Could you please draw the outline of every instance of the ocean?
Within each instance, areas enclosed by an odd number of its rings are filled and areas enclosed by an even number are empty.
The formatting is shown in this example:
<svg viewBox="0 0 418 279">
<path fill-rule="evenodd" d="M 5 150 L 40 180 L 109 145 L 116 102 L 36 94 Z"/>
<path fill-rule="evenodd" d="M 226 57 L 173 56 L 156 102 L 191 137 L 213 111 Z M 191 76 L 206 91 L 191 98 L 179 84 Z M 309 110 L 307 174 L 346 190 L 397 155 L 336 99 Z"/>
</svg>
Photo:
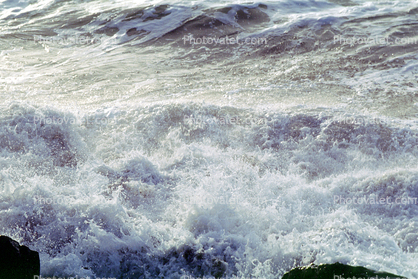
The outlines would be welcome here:
<svg viewBox="0 0 418 279">
<path fill-rule="evenodd" d="M 279 278 L 295 267 L 336 262 L 389 272 L 411 278 L 418 277 L 418 1 L 364 0 L 266 0 L 261 2 L 213 0 L 130 0 L 0 0 L 0 232 L 40 253 L 41 277 L 84 278 L 259 278 Z"/>
</svg>

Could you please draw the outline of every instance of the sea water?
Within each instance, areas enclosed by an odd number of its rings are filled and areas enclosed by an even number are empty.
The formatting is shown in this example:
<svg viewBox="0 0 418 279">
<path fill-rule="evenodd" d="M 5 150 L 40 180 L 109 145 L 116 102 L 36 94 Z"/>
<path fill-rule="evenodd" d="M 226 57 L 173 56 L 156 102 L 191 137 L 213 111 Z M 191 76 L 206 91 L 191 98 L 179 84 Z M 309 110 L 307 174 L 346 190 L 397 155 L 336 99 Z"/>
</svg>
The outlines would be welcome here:
<svg viewBox="0 0 418 279">
<path fill-rule="evenodd" d="M 294 267 L 339 262 L 397 274 L 411 278 L 418 277 L 418 181 L 417 96 L 418 1 L 338 1 L 289 0 L 256 2 L 215 0 L 207 1 L 108 1 L 9 0 L 0 2 L 0 232 L 39 252 L 42 277 L 85 278 L 279 278 Z"/>
</svg>

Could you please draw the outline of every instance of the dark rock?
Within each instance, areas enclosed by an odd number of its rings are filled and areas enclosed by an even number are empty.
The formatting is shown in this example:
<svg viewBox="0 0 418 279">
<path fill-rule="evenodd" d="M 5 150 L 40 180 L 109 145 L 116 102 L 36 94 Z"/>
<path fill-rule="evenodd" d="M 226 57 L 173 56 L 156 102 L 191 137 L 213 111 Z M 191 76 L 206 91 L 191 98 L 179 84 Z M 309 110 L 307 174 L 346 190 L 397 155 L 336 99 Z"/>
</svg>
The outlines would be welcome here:
<svg viewBox="0 0 418 279">
<path fill-rule="evenodd" d="M 0 238 L 0 279 L 33 279 L 35 275 L 40 275 L 40 261 L 38 252 L 30 250 L 27 246 L 20 246 L 19 243 L 8 237 L 2 235 Z"/>
<path fill-rule="evenodd" d="M 333 264 L 325 264 L 317 266 L 313 265 L 306 267 L 302 267 L 296 268 L 285 274 L 282 279 L 332 279 L 355 278 L 376 278 L 395 279 L 399 279 L 406 278 L 385 272 L 378 272 L 359 266 L 354 267 L 354 266 L 345 265 L 340 263 L 335 263 Z"/>
</svg>

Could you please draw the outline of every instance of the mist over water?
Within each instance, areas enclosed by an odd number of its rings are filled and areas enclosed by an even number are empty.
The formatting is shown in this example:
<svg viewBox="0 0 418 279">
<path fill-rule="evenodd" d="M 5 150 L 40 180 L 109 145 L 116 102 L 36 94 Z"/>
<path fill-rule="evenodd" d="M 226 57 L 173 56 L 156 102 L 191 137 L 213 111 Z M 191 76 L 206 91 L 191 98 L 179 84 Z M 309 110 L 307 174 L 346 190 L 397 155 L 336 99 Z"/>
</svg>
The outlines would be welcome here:
<svg viewBox="0 0 418 279">
<path fill-rule="evenodd" d="M 42 277 L 171 278 L 213 277 L 218 278 L 280 278 L 291 269 L 303 265 L 339 262 L 397 274 L 410 278 L 418 277 L 417 253 L 418 241 L 418 181 L 417 94 L 418 6 L 416 1 L 265 1 L 261 2 L 225 1 L 17 1 L 0 1 L 0 204 L 1 232 L 40 252 Z"/>
</svg>

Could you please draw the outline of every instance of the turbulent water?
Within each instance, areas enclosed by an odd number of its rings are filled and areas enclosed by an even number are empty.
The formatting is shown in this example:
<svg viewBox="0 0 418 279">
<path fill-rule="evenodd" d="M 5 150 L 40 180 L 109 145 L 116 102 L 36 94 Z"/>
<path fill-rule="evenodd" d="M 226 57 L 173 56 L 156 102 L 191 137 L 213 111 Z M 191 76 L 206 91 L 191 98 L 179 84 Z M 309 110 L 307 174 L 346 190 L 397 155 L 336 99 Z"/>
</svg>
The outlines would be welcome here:
<svg viewBox="0 0 418 279">
<path fill-rule="evenodd" d="M 0 232 L 39 252 L 42 276 L 108 278 L 184 278 L 280 278 L 290 269 L 303 265 L 340 262 L 398 274 L 410 278 L 418 277 L 418 164 L 418 1 L 317 0 L 245 2 L 216 0 L 121 1 L 1 0 L 0 8 Z"/>
</svg>

